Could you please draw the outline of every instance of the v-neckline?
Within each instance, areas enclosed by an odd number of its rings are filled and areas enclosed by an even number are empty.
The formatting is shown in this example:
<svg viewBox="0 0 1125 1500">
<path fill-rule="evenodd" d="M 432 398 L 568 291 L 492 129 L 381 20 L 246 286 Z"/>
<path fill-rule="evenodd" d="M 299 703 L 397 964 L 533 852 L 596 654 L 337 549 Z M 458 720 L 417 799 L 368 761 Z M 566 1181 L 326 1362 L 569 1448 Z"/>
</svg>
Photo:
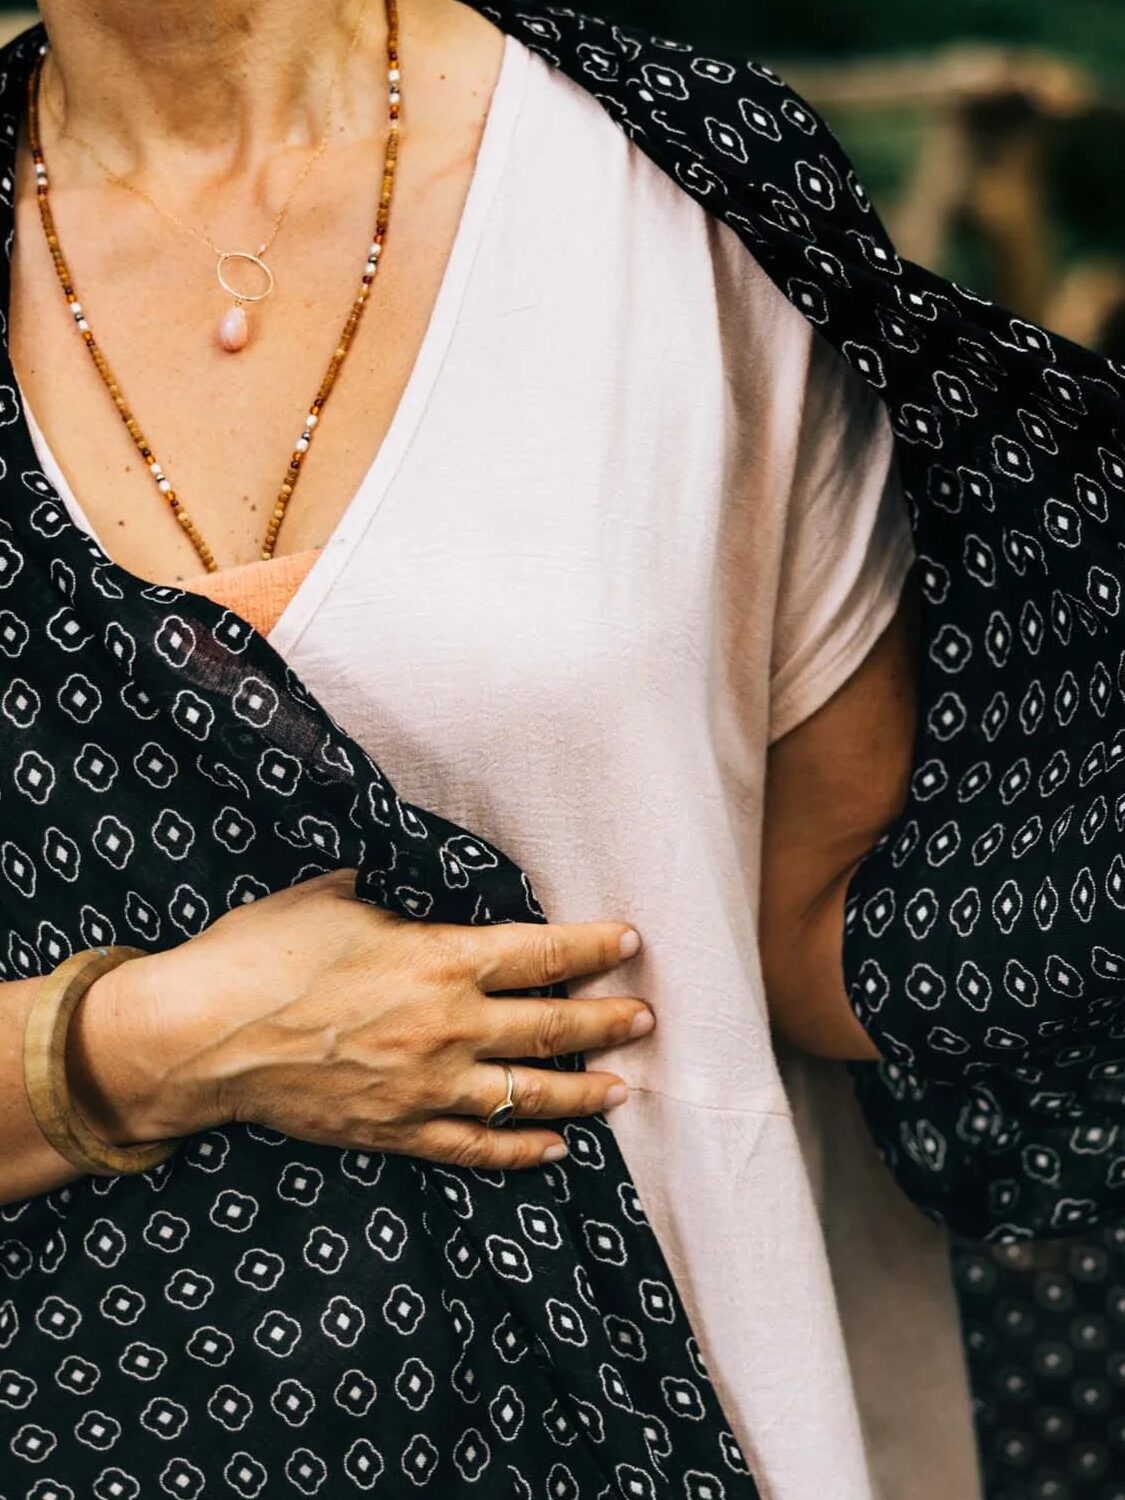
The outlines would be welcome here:
<svg viewBox="0 0 1125 1500">
<path fill-rule="evenodd" d="M 392 479 L 415 434 L 449 346 L 493 199 L 500 181 L 523 100 L 531 53 L 511 32 L 504 32 L 502 55 L 485 116 L 470 180 L 444 270 L 410 372 L 377 452 L 317 556 L 265 638 L 282 656 L 292 649 L 385 499 Z M 109 555 L 78 502 L 23 394 L 11 364 L 7 341 L 7 312 L 10 299 L 10 272 L 0 292 L 4 322 L 0 347 L 16 399 L 15 428 L 39 463 L 54 471 L 43 476 L 55 488 L 72 521 Z M 14 140 L 12 166 L 0 184 L 0 192 L 14 198 Z"/>
</svg>

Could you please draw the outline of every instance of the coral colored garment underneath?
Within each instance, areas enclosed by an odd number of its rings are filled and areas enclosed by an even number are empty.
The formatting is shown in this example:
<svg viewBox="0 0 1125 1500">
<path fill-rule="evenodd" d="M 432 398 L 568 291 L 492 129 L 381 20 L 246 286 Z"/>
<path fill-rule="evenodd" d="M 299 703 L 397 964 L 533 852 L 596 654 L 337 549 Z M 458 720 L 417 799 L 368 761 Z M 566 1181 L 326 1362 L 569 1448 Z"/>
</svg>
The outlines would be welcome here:
<svg viewBox="0 0 1125 1500">
<path fill-rule="evenodd" d="M 270 632 L 320 553 L 321 548 L 315 547 L 298 552 L 221 569 L 189 578 L 181 585 L 233 610 L 265 636 Z"/>
</svg>

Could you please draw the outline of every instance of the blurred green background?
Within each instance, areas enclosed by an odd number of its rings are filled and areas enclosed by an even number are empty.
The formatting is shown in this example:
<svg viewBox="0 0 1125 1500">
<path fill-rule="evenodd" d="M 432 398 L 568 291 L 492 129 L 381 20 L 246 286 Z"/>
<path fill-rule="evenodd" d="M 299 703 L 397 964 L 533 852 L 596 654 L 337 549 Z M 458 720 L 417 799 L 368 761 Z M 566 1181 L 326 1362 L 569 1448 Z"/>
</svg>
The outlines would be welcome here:
<svg viewBox="0 0 1125 1500">
<path fill-rule="evenodd" d="M 1085 343 L 1125 356 L 1125 0 L 757 0 L 580 0 L 579 6 L 719 54 L 750 56 L 776 68 L 820 110 L 848 150 L 902 253 Z M 0 31 L 29 18 L 29 11 L 0 2 Z"/>
<path fill-rule="evenodd" d="M 903 253 L 1078 339 L 1125 357 L 1125 0 L 767 0 L 750 5 L 722 0 L 607 0 L 594 8 L 721 53 L 747 55 L 772 65 L 815 104 L 844 143 Z"/>
</svg>

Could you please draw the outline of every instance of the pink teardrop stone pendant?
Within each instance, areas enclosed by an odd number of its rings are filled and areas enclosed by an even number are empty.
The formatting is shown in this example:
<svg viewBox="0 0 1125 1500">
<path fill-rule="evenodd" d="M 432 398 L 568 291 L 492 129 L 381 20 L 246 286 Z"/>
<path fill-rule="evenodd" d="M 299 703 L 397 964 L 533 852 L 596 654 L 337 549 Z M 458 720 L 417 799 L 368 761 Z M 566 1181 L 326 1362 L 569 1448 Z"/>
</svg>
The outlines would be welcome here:
<svg viewBox="0 0 1125 1500">
<path fill-rule="evenodd" d="M 236 303 L 223 315 L 218 326 L 218 340 L 221 347 L 227 352 L 236 353 L 244 349 L 249 339 L 249 328 L 247 316 L 242 306 Z"/>
</svg>

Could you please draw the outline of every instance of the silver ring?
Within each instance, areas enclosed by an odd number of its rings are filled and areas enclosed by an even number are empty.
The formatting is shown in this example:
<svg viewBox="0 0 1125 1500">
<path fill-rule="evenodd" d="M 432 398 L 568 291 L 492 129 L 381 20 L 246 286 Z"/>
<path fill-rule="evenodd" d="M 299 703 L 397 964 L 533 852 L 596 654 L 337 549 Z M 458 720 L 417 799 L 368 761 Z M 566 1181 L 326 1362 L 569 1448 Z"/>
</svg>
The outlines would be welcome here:
<svg viewBox="0 0 1125 1500">
<path fill-rule="evenodd" d="M 508 1124 L 516 1114 L 515 1091 L 515 1078 L 512 1068 L 506 1063 L 499 1063 L 505 1070 L 507 1082 L 506 1097 L 487 1116 L 481 1117 L 483 1124 L 490 1128 L 498 1128 Z"/>
</svg>

